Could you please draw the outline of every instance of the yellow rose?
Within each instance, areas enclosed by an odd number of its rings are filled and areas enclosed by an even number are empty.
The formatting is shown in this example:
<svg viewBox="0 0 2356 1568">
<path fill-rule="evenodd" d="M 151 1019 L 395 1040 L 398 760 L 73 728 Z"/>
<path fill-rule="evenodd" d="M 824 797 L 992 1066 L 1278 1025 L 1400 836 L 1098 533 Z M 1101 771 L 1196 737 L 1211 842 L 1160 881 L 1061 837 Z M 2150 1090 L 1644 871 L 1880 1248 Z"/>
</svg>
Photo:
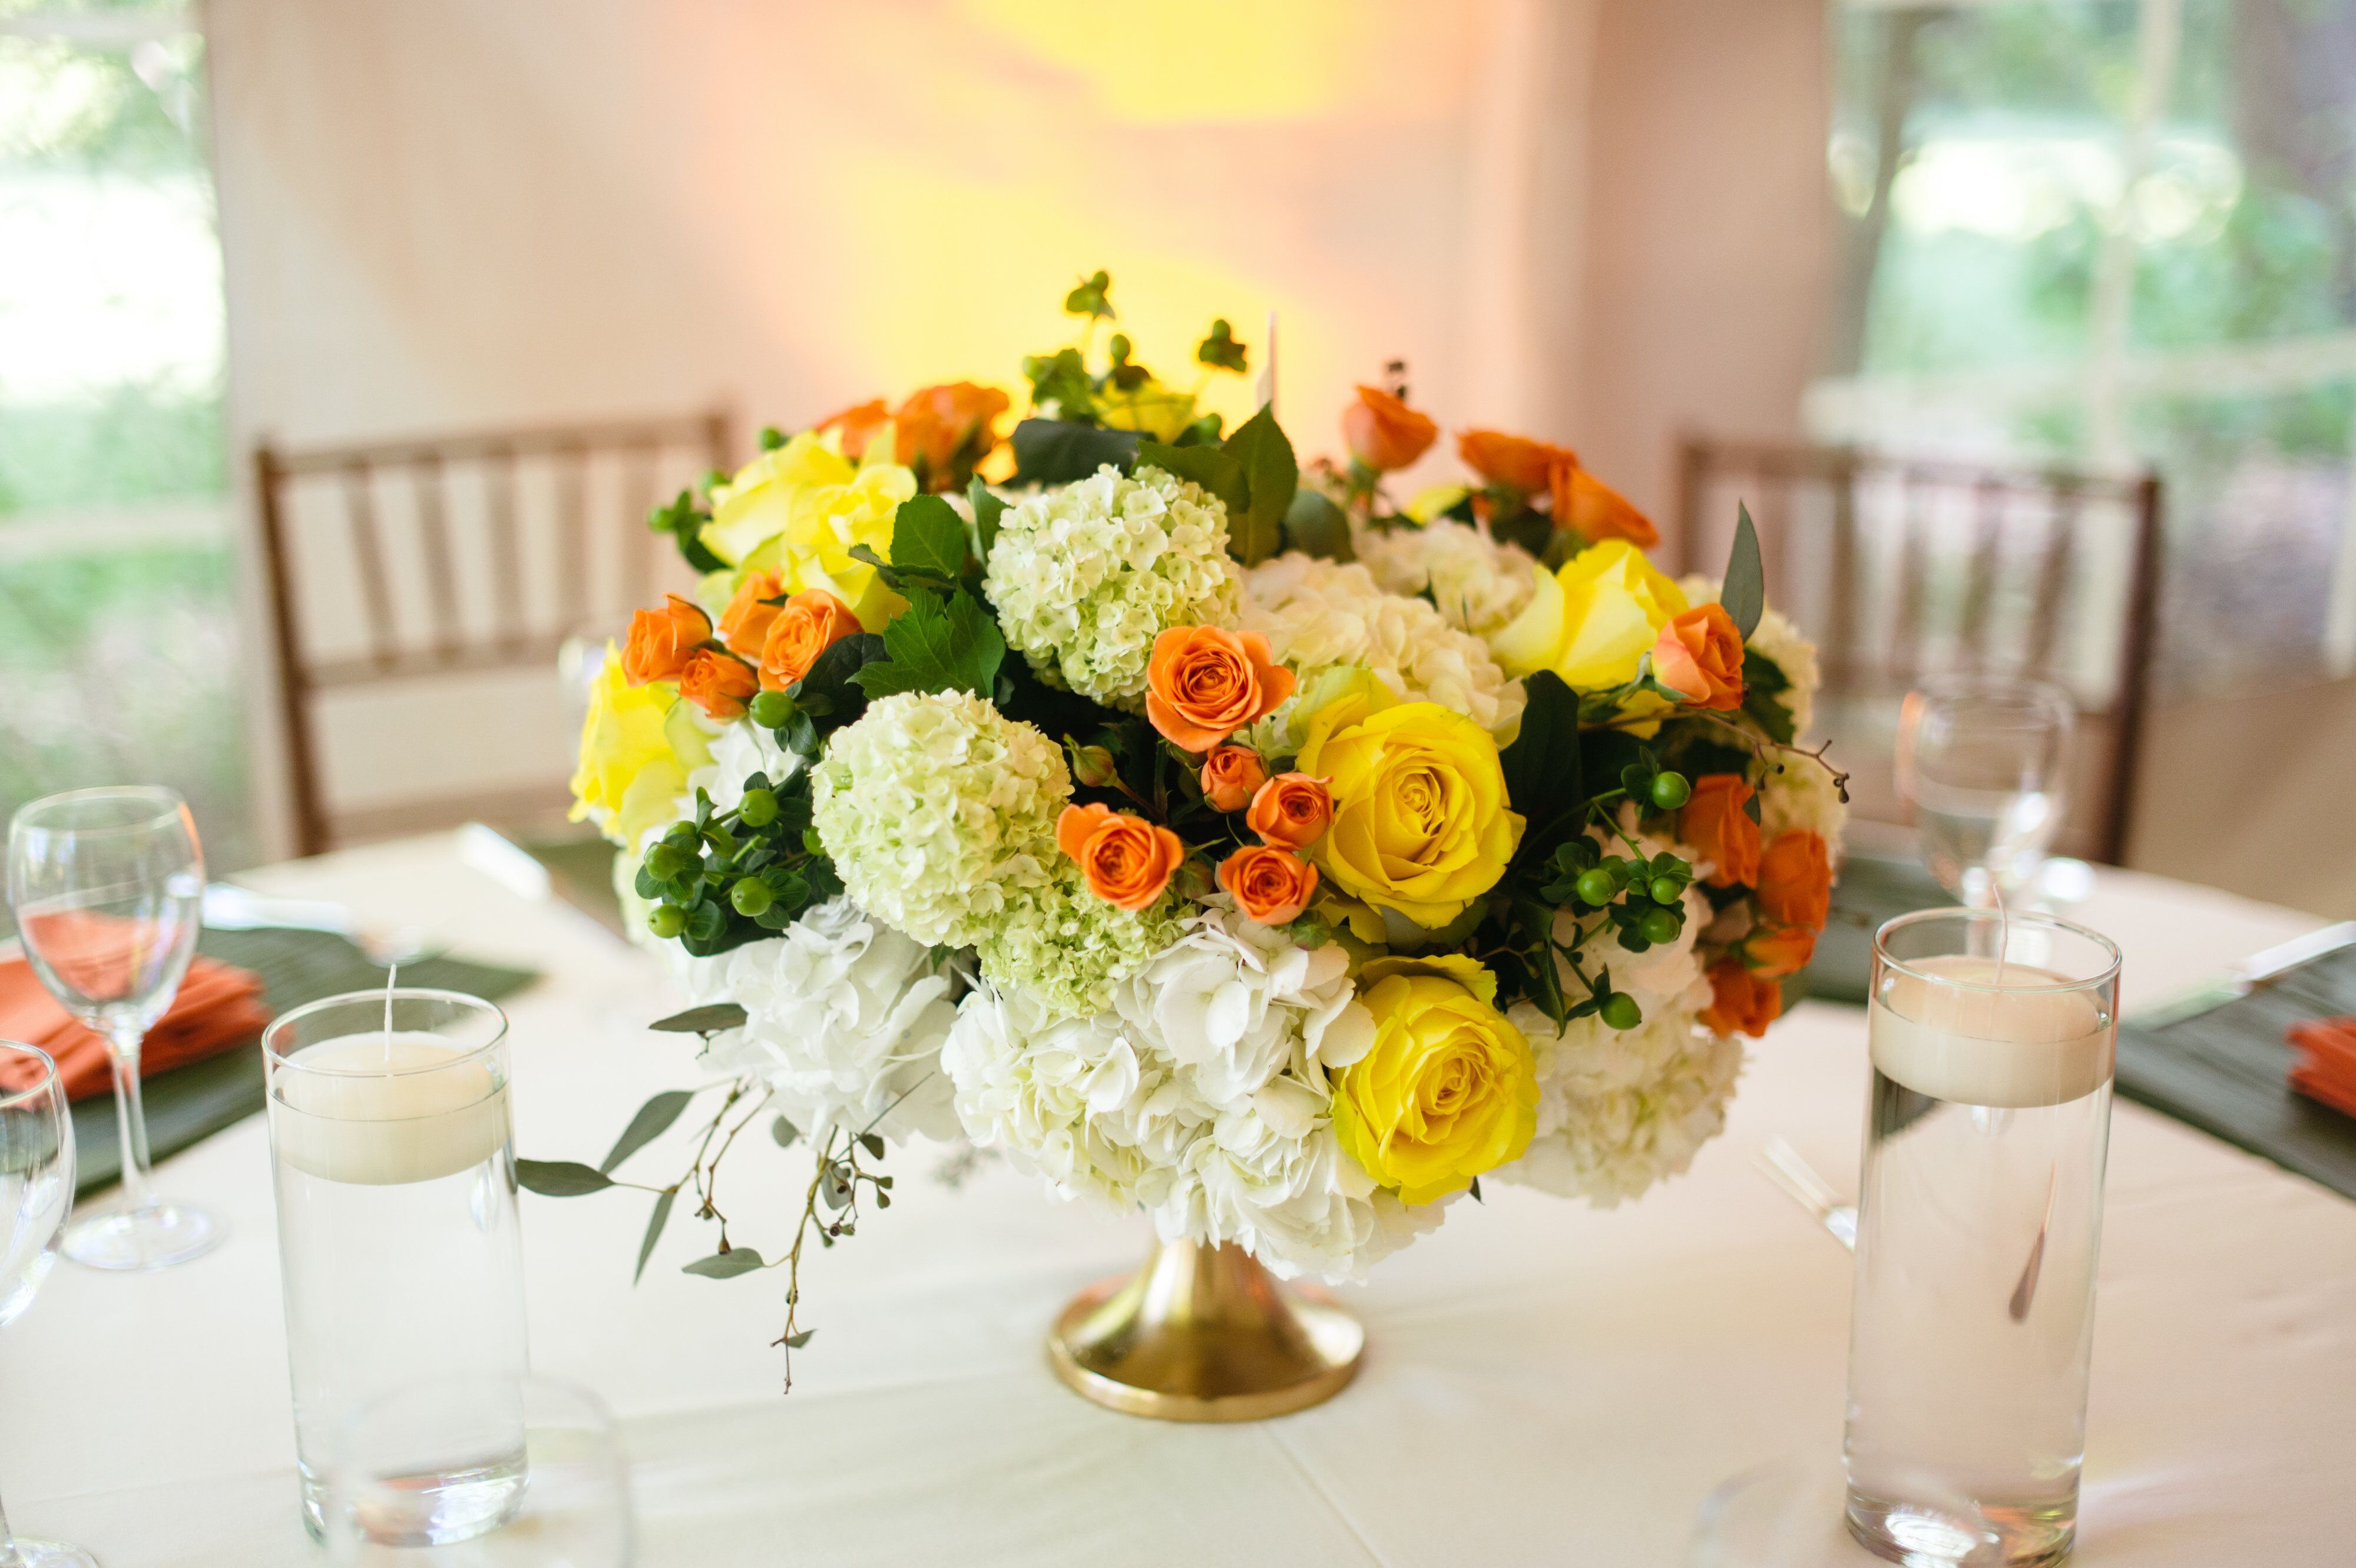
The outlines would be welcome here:
<svg viewBox="0 0 2356 1568">
<path fill-rule="evenodd" d="M 1396 703 L 1372 679 L 1350 682 L 1308 717 L 1296 770 L 1326 780 L 1334 805 L 1332 825 L 1308 854 L 1338 891 L 1429 928 L 1443 926 L 1498 882 L 1521 839 L 1525 819 L 1509 810 L 1496 741 L 1471 718 L 1430 702 Z"/>
<path fill-rule="evenodd" d="M 1412 498 L 1402 510 L 1402 514 L 1419 525 L 1427 525 L 1463 501 L 1471 492 L 1469 488 L 1460 483 L 1442 483 L 1427 488 Z"/>
<path fill-rule="evenodd" d="M 1108 428 L 1137 431 L 1153 440 L 1166 444 L 1174 442 L 1194 418 L 1196 400 L 1193 394 L 1176 392 L 1150 378 L 1131 390 L 1121 391 L 1109 386 L 1098 394 L 1099 418 Z"/>
<path fill-rule="evenodd" d="M 1387 958 L 1367 963 L 1359 977 L 1359 999 L 1376 1020 L 1375 1042 L 1365 1056 L 1341 1072 L 1333 1098 L 1333 1123 L 1341 1146 L 1381 1186 L 1397 1189 L 1403 1203 L 1421 1204 L 1466 1188 L 1481 1174 L 1522 1156 L 1534 1136 L 1539 1095 L 1532 1049 L 1522 1033 L 1494 1008 L 1495 977 L 1469 956 L 1452 954 L 1423 959 Z"/>
<path fill-rule="evenodd" d="M 1610 540 L 1580 552 L 1553 575 L 1539 572 L 1534 598 L 1511 622 L 1490 638 L 1491 648 L 1507 672 L 1519 678 L 1550 668 L 1575 690 L 1607 691 L 1633 680 L 1643 655 L 1652 648 L 1663 625 L 1689 606 L 1682 591 L 1626 540 Z"/>
<path fill-rule="evenodd" d="M 582 734 L 577 771 L 570 783 L 574 799 L 570 820 L 594 818 L 605 837 L 633 852 L 648 828 L 665 823 L 675 816 L 690 771 L 712 761 L 709 742 L 688 705 L 679 702 L 676 682 L 654 682 L 634 688 L 629 682 L 617 650 L 609 642 L 605 665 L 591 688 L 589 709 Z"/>
<path fill-rule="evenodd" d="M 839 451 L 839 435 L 804 433 L 756 458 L 712 493 L 713 519 L 700 536 L 705 544 L 734 567 L 777 571 L 787 594 L 819 589 L 833 594 L 854 610 L 865 630 L 878 631 L 905 603 L 884 585 L 872 566 L 852 557 L 851 549 L 863 544 L 888 561 L 896 509 L 917 491 L 913 470 L 884 459 L 855 464 Z M 890 453 L 890 442 L 871 444 L 869 454 Z"/>
</svg>

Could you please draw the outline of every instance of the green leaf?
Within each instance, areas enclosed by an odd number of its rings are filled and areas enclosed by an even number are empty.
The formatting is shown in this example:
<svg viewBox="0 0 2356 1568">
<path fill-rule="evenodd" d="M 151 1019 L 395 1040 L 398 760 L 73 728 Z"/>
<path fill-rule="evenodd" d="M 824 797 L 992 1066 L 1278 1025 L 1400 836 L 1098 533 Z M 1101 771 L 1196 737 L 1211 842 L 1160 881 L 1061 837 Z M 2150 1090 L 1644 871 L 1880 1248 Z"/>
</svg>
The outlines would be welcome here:
<svg viewBox="0 0 2356 1568">
<path fill-rule="evenodd" d="M 891 549 L 891 564 L 897 568 L 935 572 L 953 582 L 962 574 L 966 557 L 965 523 L 947 499 L 938 495 L 919 495 L 901 504 L 895 513 Z"/>
<path fill-rule="evenodd" d="M 1230 508 L 1229 549 L 1245 566 L 1257 564 L 1282 549 L 1285 521 L 1298 487 L 1299 467 L 1291 444 L 1275 420 L 1270 405 L 1266 405 L 1227 436 L 1223 449 L 1235 456 L 1243 467 L 1248 489 L 1248 503 L 1241 519 Z"/>
<path fill-rule="evenodd" d="M 1585 800 L 1577 694 L 1552 671 L 1539 671 L 1525 682 L 1526 703 L 1517 738 L 1499 755 L 1510 806 L 1527 820 L 1516 860 L 1542 859 L 1580 823 Z"/>
<path fill-rule="evenodd" d="M 996 675 L 1007 648 L 994 619 L 975 597 L 960 590 L 946 597 L 922 590 L 911 595 L 909 606 L 887 625 L 883 635 L 887 659 L 863 665 L 852 677 L 871 700 L 901 692 L 966 691 L 982 698 L 992 695 Z"/>
<path fill-rule="evenodd" d="M 1791 745 L 1795 737 L 1795 727 L 1792 714 L 1781 702 L 1761 688 L 1750 688 L 1745 691 L 1741 706 L 1742 712 L 1759 725 L 1770 739 L 1783 745 Z"/>
<path fill-rule="evenodd" d="M 1763 573 L 1757 537 L 1746 504 L 1739 503 L 1738 525 L 1719 595 L 1719 603 L 1747 641 L 1758 623 L 1765 605 Z"/>
<path fill-rule="evenodd" d="M 974 513 L 976 532 L 980 557 L 986 563 L 998 533 L 1001 519 L 1009 503 L 998 497 L 978 475 L 969 484 L 968 496 Z"/>
<path fill-rule="evenodd" d="M 1204 446 L 1176 446 L 1143 440 L 1137 448 L 1137 465 L 1154 467 L 1193 482 L 1221 499 L 1226 508 L 1232 531 L 1236 518 L 1248 507 L 1249 494 L 1245 470 L 1238 459 L 1220 447 Z"/>
<path fill-rule="evenodd" d="M 721 1003 L 692 1008 L 657 1021 L 648 1026 L 651 1031 L 705 1034 L 743 1026 L 748 1017 L 743 1005 L 733 1003 Z"/>
<path fill-rule="evenodd" d="M 879 1159 L 885 1157 L 886 1146 L 882 1137 L 871 1132 L 859 1134 L 857 1142 L 872 1157 Z"/>
<path fill-rule="evenodd" d="M 798 1349 L 807 1345 L 814 1335 L 815 1329 L 798 1331 L 786 1337 L 784 1343 L 788 1349 Z"/>
<path fill-rule="evenodd" d="M 602 1171 L 576 1162 L 517 1159 L 517 1180 L 527 1189 L 544 1196 L 560 1197 L 580 1196 L 605 1189 L 616 1184 Z"/>
<path fill-rule="evenodd" d="M 1783 670 L 1769 657 L 1754 650 L 1746 648 L 1740 676 L 1747 690 L 1755 690 L 1772 695 L 1781 694 L 1790 688 L 1790 681 Z"/>
<path fill-rule="evenodd" d="M 780 1114 L 774 1120 L 771 1129 L 772 1137 L 779 1147 L 790 1147 L 799 1137 L 799 1131 L 786 1115 Z"/>
<path fill-rule="evenodd" d="M 1140 441 L 1139 434 L 1076 422 L 1027 419 L 1017 424 L 1011 441 L 1018 465 L 1013 485 L 1067 483 L 1089 477 L 1108 462 L 1125 472 L 1134 460 Z"/>
<path fill-rule="evenodd" d="M 1347 518 L 1343 510 L 1320 490 L 1307 487 L 1299 487 L 1283 518 L 1284 546 L 1323 559 L 1346 563 L 1355 559 Z"/>
<path fill-rule="evenodd" d="M 718 1279 L 731 1278 L 763 1267 L 763 1259 L 757 1251 L 749 1247 L 735 1247 L 727 1251 L 708 1256 L 685 1265 L 681 1271 L 686 1273 Z"/>
<path fill-rule="evenodd" d="M 640 1108 L 597 1169 L 609 1174 L 630 1155 L 671 1126 L 694 1096 L 691 1090 L 669 1090 L 655 1095 Z"/>
<path fill-rule="evenodd" d="M 633 1276 L 633 1285 L 641 1280 L 646 1266 L 671 1212 L 676 1192 L 674 1188 L 658 1194 L 642 1242 Z"/>
</svg>

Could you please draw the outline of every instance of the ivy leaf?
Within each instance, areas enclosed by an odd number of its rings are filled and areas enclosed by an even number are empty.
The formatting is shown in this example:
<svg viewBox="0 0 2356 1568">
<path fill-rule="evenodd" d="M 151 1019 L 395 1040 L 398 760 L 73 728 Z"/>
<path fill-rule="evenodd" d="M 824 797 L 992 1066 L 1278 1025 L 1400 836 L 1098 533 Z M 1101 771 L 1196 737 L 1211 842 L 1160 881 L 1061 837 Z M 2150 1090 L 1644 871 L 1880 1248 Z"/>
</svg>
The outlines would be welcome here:
<svg viewBox="0 0 2356 1568">
<path fill-rule="evenodd" d="M 658 1195 L 641 1246 L 633 1277 L 634 1285 L 641 1280 L 646 1266 L 670 1214 L 676 1194 L 674 1189 L 664 1191 Z"/>
<path fill-rule="evenodd" d="M 683 1266 L 682 1273 L 717 1279 L 731 1278 L 763 1267 L 763 1259 L 757 1250 L 748 1247 L 735 1247 L 727 1251 L 705 1257 Z"/>
<path fill-rule="evenodd" d="M 1299 487 L 1283 518 L 1284 546 L 1323 559 L 1345 563 L 1355 559 L 1347 518 L 1340 507 L 1314 488 Z"/>
<path fill-rule="evenodd" d="M 1722 582 L 1719 601 L 1747 642 L 1762 614 L 1765 602 L 1763 574 L 1757 536 L 1746 504 L 1739 503 L 1738 522 L 1729 563 Z"/>
<path fill-rule="evenodd" d="M 1018 465 L 1013 485 L 1066 483 L 1089 477 L 1107 462 L 1126 472 L 1136 456 L 1140 440 L 1138 432 L 1116 430 L 1074 421 L 1027 419 L 1017 424 L 1011 441 Z"/>
<path fill-rule="evenodd" d="M 603 1172 L 576 1162 L 518 1159 L 516 1163 L 518 1182 L 527 1189 L 544 1196 L 562 1197 L 580 1196 L 602 1190 L 616 1184 Z"/>
<path fill-rule="evenodd" d="M 980 558 L 986 564 L 999 530 L 1001 516 L 1008 507 L 1008 503 L 996 495 L 978 475 L 970 481 L 968 495 L 972 508 Z"/>
<path fill-rule="evenodd" d="M 1228 514 L 1231 538 L 1238 519 L 1248 510 L 1250 497 L 1245 467 L 1237 458 L 1222 447 L 1205 446 L 1174 446 L 1144 440 L 1137 449 L 1138 466 L 1150 465 L 1195 483 L 1222 500 Z"/>
<path fill-rule="evenodd" d="M 653 1096 L 639 1109 L 597 1170 L 609 1174 L 629 1156 L 669 1128 L 678 1118 L 693 1097 L 689 1090 L 669 1090 Z"/>
<path fill-rule="evenodd" d="M 1526 681 L 1526 703 L 1518 736 L 1500 756 L 1509 804 L 1527 821 L 1516 860 L 1543 858 L 1580 824 L 1585 800 L 1577 694 L 1552 671 L 1539 671 Z"/>
<path fill-rule="evenodd" d="M 741 1004 L 721 1003 L 692 1008 L 657 1021 L 648 1026 L 650 1030 L 668 1032 L 707 1034 L 743 1026 L 748 1015 Z"/>
<path fill-rule="evenodd" d="M 952 582 L 961 575 L 966 558 L 966 534 L 962 520 L 944 497 L 921 494 L 900 505 L 895 514 L 891 548 L 891 565 L 906 570 L 935 573 Z"/>
<path fill-rule="evenodd" d="M 851 677 L 871 700 L 897 693 L 961 690 L 990 698 L 1007 648 L 994 619 L 973 596 L 960 590 L 946 596 L 921 589 L 910 594 L 908 607 L 892 619 L 883 633 L 886 660 L 863 665 Z"/>
<path fill-rule="evenodd" d="M 1240 519 L 1230 507 L 1229 549 L 1246 567 L 1257 564 L 1282 549 L 1285 522 L 1298 487 L 1299 466 L 1292 446 L 1275 420 L 1271 405 L 1266 405 L 1227 436 L 1223 449 L 1236 457 L 1244 468 L 1249 500 Z"/>
</svg>

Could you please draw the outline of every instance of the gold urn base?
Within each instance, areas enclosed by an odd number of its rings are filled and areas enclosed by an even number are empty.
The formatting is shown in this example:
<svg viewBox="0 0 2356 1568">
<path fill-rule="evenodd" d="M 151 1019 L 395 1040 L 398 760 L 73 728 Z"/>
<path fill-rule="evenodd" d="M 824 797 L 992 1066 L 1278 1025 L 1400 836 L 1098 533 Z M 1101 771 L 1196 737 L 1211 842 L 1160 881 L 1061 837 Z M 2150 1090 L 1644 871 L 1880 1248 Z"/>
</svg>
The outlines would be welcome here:
<svg viewBox="0 0 2356 1568">
<path fill-rule="evenodd" d="M 1047 1345 L 1058 1378 L 1086 1399 L 1126 1413 L 1182 1422 L 1244 1422 L 1284 1414 L 1320 1403 L 1345 1388 L 1358 1369 L 1365 1343 L 1363 1326 L 1320 1289 L 1282 1286 L 1238 1246 L 1173 1242 L 1157 1244 L 1136 1273 L 1097 1283 L 1077 1295 L 1059 1316 Z"/>
</svg>

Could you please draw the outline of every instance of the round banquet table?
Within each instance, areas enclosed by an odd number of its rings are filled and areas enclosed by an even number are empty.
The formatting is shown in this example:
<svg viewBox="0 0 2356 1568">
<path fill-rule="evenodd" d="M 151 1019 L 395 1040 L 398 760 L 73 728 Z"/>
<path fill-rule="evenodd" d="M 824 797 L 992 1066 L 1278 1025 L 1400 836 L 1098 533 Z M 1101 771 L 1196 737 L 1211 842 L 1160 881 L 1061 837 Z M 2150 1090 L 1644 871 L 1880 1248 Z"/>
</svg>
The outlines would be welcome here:
<svg viewBox="0 0 2356 1568">
<path fill-rule="evenodd" d="M 1837 1185 L 1854 1185 L 1866 1080 L 1862 1012 L 1810 1003 L 1754 1045 L 1726 1133 L 1645 1201 L 1604 1212 L 1501 1184 L 1344 1296 L 1366 1321 L 1371 1347 L 1356 1384 L 1323 1408 L 1253 1425 L 1186 1427 L 1108 1413 L 1064 1390 L 1046 1368 L 1044 1332 L 1076 1288 L 1132 1264 L 1147 1239 L 1142 1222 L 1045 1198 L 1035 1180 L 991 1165 L 954 1190 L 932 1177 L 938 1150 L 894 1150 L 895 1204 L 809 1268 L 795 1391 L 780 1396 L 778 1274 L 715 1282 L 679 1272 L 712 1242 L 681 1209 L 638 1287 L 629 1278 L 649 1200 L 637 1192 L 522 1200 L 534 1365 L 595 1388 L 617 1412 L 633 1468 L 643 1564 L 1596 1564 L 1677 1565 L 1705 1496 L 1736 1472 L 1793 1456 L 1837 1466 L 1843 1412 L 1850 1256 L 1753 1167 L 1753 1153 L 1780 1134 Z M 2111 1149 L 2079 1563 L 2321 1565 L 2356 1561 L 2356 1204 L 2124 1101 Z M 102 1275 L 61 1263 L 28 1313 L 0 1337 L 0 1491 L 19 1530 L 80 1541 L 108 1568 L 317 1564 L 325 1556 L 299 1529 L 266 1130 L 255 1117 L 163 1164 L 158 1185 L 227 1219 L 228 1243 L 196 1263 L 152 1275 Z M 270 868 L 241 879 L 269 892 L 345 901 L 369 922 L 430 927 L 461 955 L 535 967 L 545 978 L 511 999 L 519 1153 L 595 1161 L 648 1093 L 697 1081 L 692 1038 L 643 1030 L 678 1003 L 657 966 L 577 910 L 487 873 L 458 835 L 435 835 Z M 2126 1010 L 2151 1004 L 2319 923 L 2310 917 L 2136 874 L 2104 871 L 2075 916 L 2122 943 Z M 732 1160 L 734 1236 L 774 1254 L 807 1178 L 808 1153 L 746 1139 Z M 682 1127 L 623 1173 L 667 1182 Z M 1825 1562 L 1854 1559 L 1828 1527 Z"/>
</svg>

